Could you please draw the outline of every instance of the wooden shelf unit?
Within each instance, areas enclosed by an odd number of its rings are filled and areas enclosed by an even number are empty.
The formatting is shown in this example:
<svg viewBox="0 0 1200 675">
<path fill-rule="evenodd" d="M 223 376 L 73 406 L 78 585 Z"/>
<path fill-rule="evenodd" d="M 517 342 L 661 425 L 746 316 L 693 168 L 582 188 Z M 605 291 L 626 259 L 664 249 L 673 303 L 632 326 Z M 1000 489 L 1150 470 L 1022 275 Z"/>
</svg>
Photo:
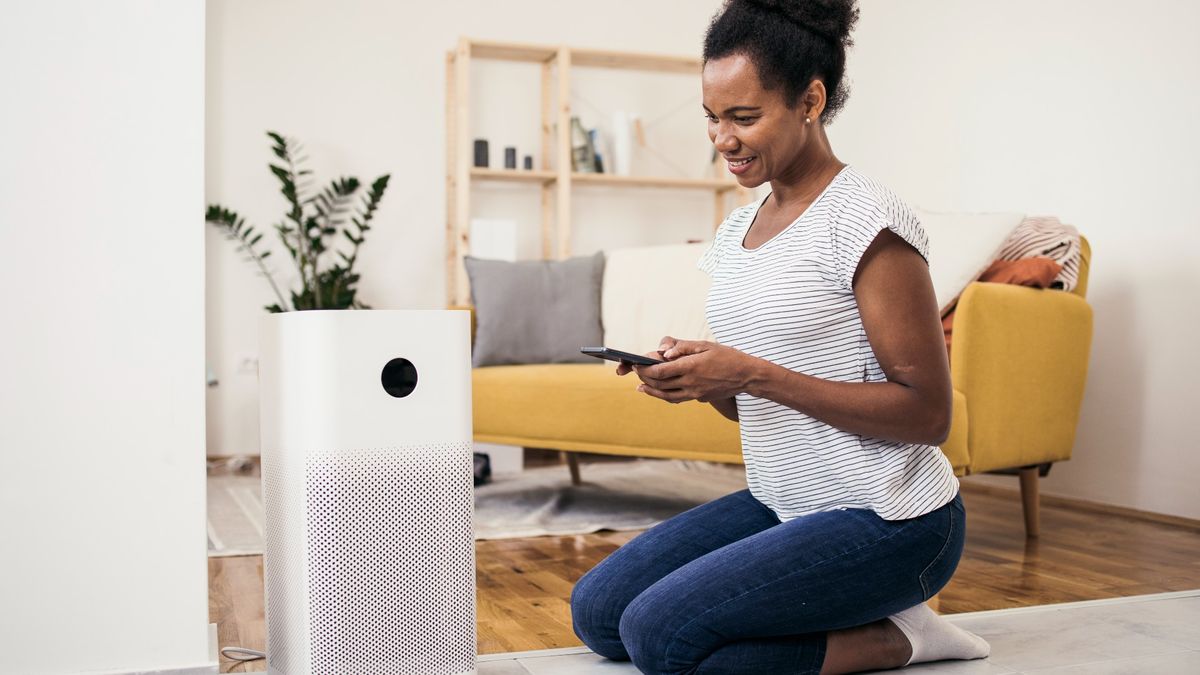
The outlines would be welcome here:
<svg viewBox="0 0 1200 675">
<path fill-rule="evenodd" d="M 470 193 L 473 181 L 507 181 L 540 185 L 542 210 L 542 259 L 562 259 L 570 256 L 571 214 L 571 192 L 576 187 L 687 189 L 707 191 L 712 194 L 714 209 L 714 230 L 726 214 L 728 198 L 732 193 L 740 204 L 750 200 L 750 192 L 730 178 L 683 178 L 571 172 L 570 117 L 570 76 L 573 67 L 605 68 L 681 74 L 700 74 L 701 62 L 699 58 L 478 40 L 462 37 L 446 57 L 447 170 L 446 177 L 447 306 L 469 304 L 468 279 L 461 259 L 469 252 Z M 541 65 L 541 170 L 475 168 L 471 159 L 472 146 L 469 125 L 469 75 L 471 59 L 493 59 L 536 63 Z"/>
</svg>

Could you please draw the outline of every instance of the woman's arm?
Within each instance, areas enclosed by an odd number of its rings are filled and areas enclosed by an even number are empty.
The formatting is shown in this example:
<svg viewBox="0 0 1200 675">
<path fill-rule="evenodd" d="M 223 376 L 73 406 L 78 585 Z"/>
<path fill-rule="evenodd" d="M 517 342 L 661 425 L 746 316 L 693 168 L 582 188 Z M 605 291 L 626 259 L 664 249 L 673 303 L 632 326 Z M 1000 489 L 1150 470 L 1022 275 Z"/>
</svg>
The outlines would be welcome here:
<svg viewBox="0 0 1200 675">
<path fill-rule="evenodd" d="M 731 397 L 727 398 L 716 399 L 709 401 L 710 405 L 727 418 L 735 422 L 739 421 L 737 408 L 735 399 Z"/>
<path fill-rule="evenodd" d="M 636 368 L 646 393 L 672 402 L 693 399 L 712 402 L 743 391 L 788 406 L 848 432 L 889 440 L 937 445 L 943 442 L 949 433 L 952 393 L 947 356 L 933 288 L 926 263 L 919 253 L 900 237 L 885 228 L 863 255 L 852 283 L 866 335 L 888 381 L 871 383 L 830 381 L 808 376 L 716 343 L 681 341 L 665 353 L 668 364 Z"/>
</svg>

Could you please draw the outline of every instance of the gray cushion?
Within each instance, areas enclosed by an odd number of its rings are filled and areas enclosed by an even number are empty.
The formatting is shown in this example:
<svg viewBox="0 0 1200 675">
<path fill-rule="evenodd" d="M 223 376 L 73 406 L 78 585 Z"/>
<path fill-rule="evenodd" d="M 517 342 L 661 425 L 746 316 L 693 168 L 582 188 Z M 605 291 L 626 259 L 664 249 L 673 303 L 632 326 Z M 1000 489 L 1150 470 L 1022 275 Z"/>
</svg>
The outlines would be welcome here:
<svg viewBox="0 0 1200 675">
<path fill-rule="evenodd" d="M 472 359 L 474 366 L 531 363 L 594 363 L 597 359 L 580 353 L 580 347 L 603 345 L 600 305 L 604 263 L 603 252 L 589 256 L 582 256 L 560 261 L 500 261 L 464 256 L 477 323 Z"/>
</svg>

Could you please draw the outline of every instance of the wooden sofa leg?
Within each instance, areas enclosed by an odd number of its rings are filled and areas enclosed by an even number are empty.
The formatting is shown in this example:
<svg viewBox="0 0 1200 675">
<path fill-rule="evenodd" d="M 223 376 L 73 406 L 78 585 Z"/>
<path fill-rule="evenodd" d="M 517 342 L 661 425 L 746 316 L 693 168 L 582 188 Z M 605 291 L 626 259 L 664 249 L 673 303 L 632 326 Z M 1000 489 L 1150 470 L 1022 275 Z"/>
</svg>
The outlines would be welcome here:
<svg viewBox="0 0 1200 675">
<path fill-rule="evenodd" d="M 567 460 L 569 467 L 573 486 L 581 486 L 581 481 L 580 472 L 577 453 L 565 451 L 562 451 Z"/>
<path fill-rule="evenodd" d="M 1039 468 L 1034 466 L 1021 468 L 1019 472 L 1019 476 L 1026 534 L 1028 538 L 1037 538 L 1039 534 L 1039 523 L 1040 519 L 1038 490 Z"/>
</svg>

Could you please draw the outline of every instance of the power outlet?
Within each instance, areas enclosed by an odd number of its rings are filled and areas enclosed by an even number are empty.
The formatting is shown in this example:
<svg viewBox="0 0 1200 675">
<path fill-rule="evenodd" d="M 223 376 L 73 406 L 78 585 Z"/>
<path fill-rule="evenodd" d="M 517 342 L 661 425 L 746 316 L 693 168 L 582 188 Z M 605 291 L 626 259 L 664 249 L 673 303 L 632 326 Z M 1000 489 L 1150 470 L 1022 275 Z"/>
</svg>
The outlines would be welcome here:
<svg viewBox="0 0 1200 675">
<path fill-rule="evenodd" d="M 241 375 L 257 375 L 258 371 L 258 358 L 256 354 L 243 353 L 238 356 L 236 362 L 237 373 Z"/>
</svg>

